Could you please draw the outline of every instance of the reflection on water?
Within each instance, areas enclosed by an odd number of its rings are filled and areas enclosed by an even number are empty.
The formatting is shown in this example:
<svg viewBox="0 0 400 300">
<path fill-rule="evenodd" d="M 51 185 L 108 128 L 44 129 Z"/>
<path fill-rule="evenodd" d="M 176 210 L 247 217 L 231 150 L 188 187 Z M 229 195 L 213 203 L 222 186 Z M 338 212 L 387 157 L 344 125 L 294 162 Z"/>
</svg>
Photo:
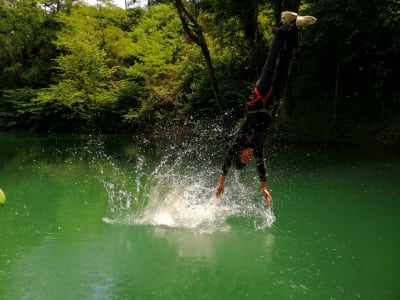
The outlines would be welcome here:
<svg viewBox="0 0 400 300">
<path fill-rule="evenodd" d="M 267 147 L 269 183 L 274 200 L 273 214 L 265 208 L 259 189 L 257 174 L 254 166 L 243 171 L 238 183 L 232 173 L 227 179 L 224 198 L 220 203 L 213 198 L 222 154 L 212 146 L 215 142 L 214 128 L 205 135 L 201 132 L 170 143 L 150 142 L 146 139 L 96 136 L 71 136 L 43 138 L 0 134 L 0 185 L 7 193 L 7 204 L 0 208 L 2 227 L 0 234 L 0 299 L 270 299 L 397 299 L 400 293 L 397 281 L 400 277 L 399 196 L 400 163 L 397 151 L 379 150 L 368 151 L 356 148 L 316 149 L 276 145 Z"/>
<path fill-rule="evenodd" d="M 165 239 L 168 241 L 168 244 L 175 248 L 176 248 L 178 257 L 208 258 L 215 257 L 215 239 L 213 235 L 193 234 L 193 232 L 182 230 L 178 231 L 156 226 L 158 227 L 154 227 L 154 236 L 158 238 Z"/>
</svg>

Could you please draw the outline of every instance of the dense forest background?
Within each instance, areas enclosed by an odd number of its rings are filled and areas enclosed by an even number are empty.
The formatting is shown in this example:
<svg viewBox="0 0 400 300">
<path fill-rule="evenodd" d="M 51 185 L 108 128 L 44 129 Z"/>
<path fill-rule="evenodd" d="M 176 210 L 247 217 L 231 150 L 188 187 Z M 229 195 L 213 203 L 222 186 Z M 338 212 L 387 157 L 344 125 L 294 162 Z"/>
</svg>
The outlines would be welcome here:
<svg viewBox="0 0 400 300">
<path fill-rule="evenodd" d="M 0 0 L 0 131 L 23 130 L 53 132 L 126 132 L 168 125 L 185 127 L 198 121 L 219 122 L 233 126 L 245 115 L 245 101 L 252 97 L 252 90 L 268 52 L 268 46 L 273 38 L 271 28 L 276 25 L 281 11 L 287 9 L 317 16 L 318 23 L 302 30 L 281 109 L 270 130 L 272 135 L 287 138 L 333 140 L 350 140 L 400 145 L 400 92 L 398 74 L 400 63 L 400 0 L 295 0 L 245 1 L 239 0 L 149 1 L 149 6 L 123 9 L 106 0 L 99 0 L 97 5 L 91 6 L 82 1 L 68 0 Z"/>
</svg>

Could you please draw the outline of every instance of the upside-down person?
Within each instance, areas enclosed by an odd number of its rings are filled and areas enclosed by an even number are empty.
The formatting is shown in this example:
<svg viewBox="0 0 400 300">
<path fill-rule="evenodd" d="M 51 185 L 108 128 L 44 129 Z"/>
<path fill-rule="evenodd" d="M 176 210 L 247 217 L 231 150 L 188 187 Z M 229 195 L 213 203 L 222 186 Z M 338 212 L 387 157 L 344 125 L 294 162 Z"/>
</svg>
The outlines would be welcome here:
<svg viewBox="0 0 400 300">
<path fill-rule="evenodd" d="M 247 165 L 254 155 L 261 184 L 261 190 L 268 206 L 271 204 L 272 198 L 267 188 L 266 171 L 264 160 L 264 142 L 267 129 L 271 122 L 274 107 L 279 101 L 287 79 L 295 46 L 297 42 L 298 32 L 298 27 L 305 27 L 316 23 L 316 18 L 312 16 L 300 16 L 296 13 L 288 11 L 284 11 L 281 15 L 281 25 L 276 32 L 260 76 L 254 88 L 254 99 L 247 102 L 247 115 L 242 126 L 234 136 L 234 140 L 230 147 L 226 152 L 215 194 L 217 198 L 221 197 L 224 191 L 224 181 L 230 167 L 232 166 L 237 169 L 242 169 Z"/>
</svg>

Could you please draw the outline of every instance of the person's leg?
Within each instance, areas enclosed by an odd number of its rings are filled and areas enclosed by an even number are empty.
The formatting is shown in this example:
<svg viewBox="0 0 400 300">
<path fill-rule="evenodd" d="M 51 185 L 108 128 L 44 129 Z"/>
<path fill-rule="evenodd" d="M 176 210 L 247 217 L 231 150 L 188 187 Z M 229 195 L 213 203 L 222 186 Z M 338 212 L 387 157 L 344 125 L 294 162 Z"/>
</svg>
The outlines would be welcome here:
<svg viewBox="0 0 400 300">
<path fill-rule="evenodd" d="M 295 46 L 296 46 L 298 33 L 297 27 L 305 27 L 313 24 L 316 22 L 316 18 L 312 16 L 300 16 L 296 13 L 288 11 L 283 11 L 281 17 L 281 23 L 283 24 L 278 30 L 272 43 L 265 63 L 262 69 L 261 75 L 256 83 L 254 91 L 255 93 L 255 98 L 247 103 L 250 106 L 254 105 L 258 100 L 271 97 L 272 91 L 274 89 L 274 98 L 279 99 L 281 95 L 287 79 Z"/>
<path fill-rule="evenodd" d="M 262 69 L 261 75 L 256 83 L 256 87 L 261 96 L 264 97 L 266 96 L 273 83 L 274 77 L 279 56 L 282 48 L 285 42 L 286 34 L 286 30 L 287 31 L 285 27 L 280 27 L 277 32 L 271 44 L 269 51 L 268 56 Z"/>
<path fill-rule="evenodd" d="M 297 27 L 293 26 L 289 32 L 288 32 L 286 41 L 282 48 L 278 64 L 277 64 L 275 77 L 273 82 L 274 98 L 275 101 L 279 101 L 283 94 L 290 71 L 294 51 L 297 43 L 298 33 Z"/>
<path fill-rule="evenodd" d="M 274 101 L 277 102 L 280 100 L 283 94 L 290 71 L 291 67 L 294 50 L 297 44 L 298 32 L 298 27 L 306 27 L 313 24 L 318 20 L 312 16 L 300 16 L 293 12 L 287 11 L 283 11 L 281 18 L 281 22 L 291 27 L 291 31 L 288 31 L 287 38 L 285 44 L 283 45 L 278 64 L 276 70 L 275 78 L 273 82 L 274 97 Z"/>
</svg>

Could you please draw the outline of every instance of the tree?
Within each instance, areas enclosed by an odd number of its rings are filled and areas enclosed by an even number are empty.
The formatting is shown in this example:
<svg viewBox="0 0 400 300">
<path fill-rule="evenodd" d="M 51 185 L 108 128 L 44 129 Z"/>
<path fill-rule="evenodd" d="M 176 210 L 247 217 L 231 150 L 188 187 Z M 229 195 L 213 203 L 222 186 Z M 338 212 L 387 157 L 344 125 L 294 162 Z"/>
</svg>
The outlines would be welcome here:
<svg viewBox="0 0 400 300">
<path fill-rule="evenodd" d="M 99 14 L 99 8 L 84 6 L 74 6 L 69 14 L 60 13 L 58 21 L 62 24 L 62 28 L 57 34 L 57 39 L 54 43 L 61 54 L 55 60 L 55 70 L 57 70 L 56 83 L 47 88 L 40 90 L 34 101 L 36 105 L 35 114 L 36 119 L 48 119 L 55 120 L 54 113 L 59 117 L 58 126 L 65 124 L 67 128 L 74 129 L 80 126 L 94 127 L 99 125 L 99 119 L 106 117 L 115 105 L 120 87 L 119 83 L 115 76 L 118 69 L 115 65 L 109 65 L 110 50 L 106 51 L 111 39 L 110 35 L 115 36 L 116 29 L 108 25 Z M 110 44 L 109 48 L 114 48 Z"/>
<path fill-rule="evenodd" d="M 45 85 L 50 76 L 48 62 L 53 56 L 54 47 L 52 47 L 51 42 L 55 34 L 55 24 L 52 16 L 46 14 L 35 1 L 29 0 L 24 0 L 20 1 L 3 1 L 0 5 L 0 89 L 9 89 L 20 88 L 25 86 L 34 87 L 40 87 Z"/>
<path fill-rule="evenodd" d="M 221 99 L 216 77 L 210 53 L 203 31 L 201 27 L 197 21 L 194 15 L 190 14 L 183 4 L 182 0 L 175 0 L 174 4 L 176 8 L 183 27 L 186 33 L 190 38 L 194 42 L 201 48 L 209 74 L 211 86 L 216 101 L 219 107 L 221 115 L 224 113 L 225 107 L 223 100 Z"/>
<path fill-rule="evenodd" d="M 187 45 L 182 37 L 183 34 L 181 24 L 175 11 L 171 5 L 165 4 L 149 7 L 138 23 L 132 30 L 131 37 L 133 41 L 133 46 L 130 52 L 130 58 L 133 64 L 126 69 L 126 79 L 135 89 L 139 85 L 143 88 L 138 99 L 138 105 L 132 106 L 124 116 L 126 122 L 133 123 L 142 122 L 151 123 L 172 121 L 186 118 L 184 110 L 185 108 L 182 102 L 184 98 L 180 84 L 182 81 L 180 74 L 180 67 L 187 58 L 183 54 Z"/>
</svg>

